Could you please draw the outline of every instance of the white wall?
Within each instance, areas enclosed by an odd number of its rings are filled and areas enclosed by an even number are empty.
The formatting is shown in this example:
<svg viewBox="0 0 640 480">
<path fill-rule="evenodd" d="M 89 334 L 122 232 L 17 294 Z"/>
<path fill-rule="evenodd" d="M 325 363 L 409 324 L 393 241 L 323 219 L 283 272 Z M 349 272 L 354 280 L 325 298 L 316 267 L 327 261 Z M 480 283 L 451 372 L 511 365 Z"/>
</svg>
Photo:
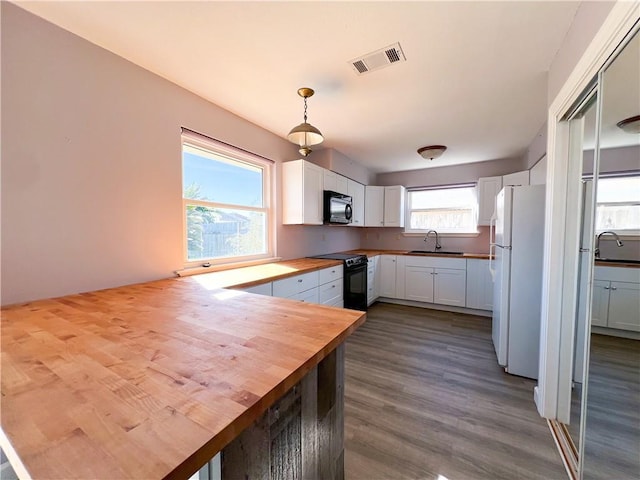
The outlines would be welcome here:
<svg viewBox="0 0 640 480">
<path fill-rule="evenodd" d="M 530 184 L 533 185 L 546 184 L 546 179 L 547 159 L 545 154 L 530 170 Z"/>
<path fill-rule="evenodd" d="M 576 13 L 573 23 L 555 57 L 550 67 L 548 78 L 548 106 L 552 103 L 555 98 L 591 42 L 596 33 L 600 28 L 615 3 L 615 0 L 607 1 L 582 1 Z"/>
<path fill-rule="evenodd" d="M 1 253 L 2 304 L 93 290 L 172 276 L 173 271 L 182 267 L 181 146 L 179 129 L 183 126 L 275 160 L 279 182 L 281 161 L 298 159 L 297 146 L 113 54 L 32 15 L 9 2 L 2 2 L 2 128 L 2 226 Z M 277 195 L 277 253 L 285 259 L 359 247 L 359 232 L 352 228 L 281 226 L 281 194 Z"/>
</svg>

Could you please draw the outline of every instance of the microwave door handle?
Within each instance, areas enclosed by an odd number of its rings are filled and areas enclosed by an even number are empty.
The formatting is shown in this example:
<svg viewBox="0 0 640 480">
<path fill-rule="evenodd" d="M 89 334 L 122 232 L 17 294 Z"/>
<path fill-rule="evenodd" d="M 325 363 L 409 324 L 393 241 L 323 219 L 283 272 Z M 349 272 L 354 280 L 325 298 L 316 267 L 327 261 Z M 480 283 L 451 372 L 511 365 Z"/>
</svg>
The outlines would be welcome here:
<svg viewBox="0 0 640 480">
<path fill-rule="evenodd" d="M 352 218 L 352 207 L 350 204 L 346 204 L 345 209 L 345 217 L 347 220 L 351 220 Z"/>
</svg>

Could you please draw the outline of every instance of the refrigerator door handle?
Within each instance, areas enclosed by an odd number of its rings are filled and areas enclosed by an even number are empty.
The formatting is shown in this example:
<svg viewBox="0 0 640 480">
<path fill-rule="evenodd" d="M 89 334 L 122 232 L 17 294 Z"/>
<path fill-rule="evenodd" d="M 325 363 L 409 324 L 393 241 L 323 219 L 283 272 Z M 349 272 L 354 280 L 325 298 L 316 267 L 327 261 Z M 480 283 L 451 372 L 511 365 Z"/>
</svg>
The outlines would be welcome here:
<svg viewBox="0 0 640 480">
<path fill-rule="evenodd" d="M 493 261 L 496 244 L 495 243 L 495 226 L 496 216 L 494 211 L 490 219 L 490 226 L 489 224 L 490 229 L 489 256 L 489 269 L 493 283 L 495 281 L 496 270 L 493 267 Z"/>
</svg>

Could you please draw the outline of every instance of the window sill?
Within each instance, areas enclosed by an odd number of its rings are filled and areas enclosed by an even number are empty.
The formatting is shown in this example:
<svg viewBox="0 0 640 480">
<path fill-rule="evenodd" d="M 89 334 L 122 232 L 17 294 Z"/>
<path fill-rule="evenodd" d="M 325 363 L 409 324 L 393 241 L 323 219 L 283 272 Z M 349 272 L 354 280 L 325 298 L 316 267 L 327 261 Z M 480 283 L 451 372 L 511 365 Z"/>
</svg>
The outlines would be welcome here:
<svg viewBox="0 0 640 480">
<path fill-rule="evenodd" d="M 477 237 L 482 233 L 480 232 L 458 233 L 442 233 L 438 232 L 438 237 L 442 238 L 443 237 L 451 237 L 468 238 Z M 427 232 L 423 233 L 403 232 L 401 236 L 408 237 L 420 237 L 424 238 Z"/>
<path fill-rule="evenodd" d="M 271 257 L 258 260 L 242 262 L 213 265 L 208 267 L 198 266 L 188 267 L 180 270 L 176 270 L 175 273 L 178 277 L 183 277 L 206 273 L 228 270 L 276 262 L 283 259 L 280 257 Z"/>
</svg>

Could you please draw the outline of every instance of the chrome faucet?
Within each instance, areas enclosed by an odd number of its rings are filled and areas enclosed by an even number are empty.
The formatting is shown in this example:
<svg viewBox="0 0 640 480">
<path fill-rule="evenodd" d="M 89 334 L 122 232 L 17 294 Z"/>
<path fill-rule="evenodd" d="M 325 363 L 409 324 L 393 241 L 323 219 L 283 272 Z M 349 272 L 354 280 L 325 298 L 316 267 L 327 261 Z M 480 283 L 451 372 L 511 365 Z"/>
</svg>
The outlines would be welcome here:
<svg viewBox="0 0 640 480">
<path fill-rule="evenodd" d="M 595 258 L 600 258 L 600 240 L 602 236 L 608 234 L 614 236 L 617 246 L 617 247 L 621 247 L 625 244 L 620 240 L 618 235 L 614 232 L 610 231 L 604 231 L 597 235 L 596 246 L 594 253 L 595 254 Z"/>
<path fill-rule="evenodd" d="M 434 252 L 438 251 L 437 250 L 442 248 L 439 242 L 439 239 L 437 231 L 433 230 L 428 230 L 423 241 L 427 242 L 431 233 L 435 234 L 435 243 Z"/>
</svg>

